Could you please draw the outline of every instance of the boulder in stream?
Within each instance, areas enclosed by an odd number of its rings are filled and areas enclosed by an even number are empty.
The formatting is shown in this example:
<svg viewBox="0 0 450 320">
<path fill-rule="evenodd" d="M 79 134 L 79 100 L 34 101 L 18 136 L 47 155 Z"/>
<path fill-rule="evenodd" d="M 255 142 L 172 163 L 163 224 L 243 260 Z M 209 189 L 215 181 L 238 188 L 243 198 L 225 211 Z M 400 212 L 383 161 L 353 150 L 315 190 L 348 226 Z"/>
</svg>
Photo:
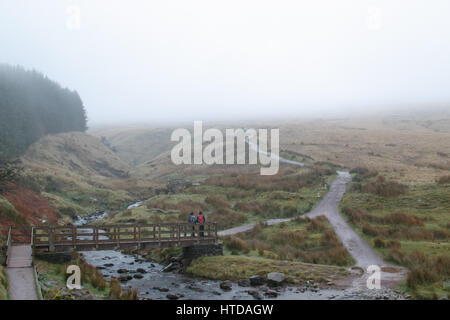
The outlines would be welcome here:
<svg viewBox="0 0 450 320">
<path fill-rule="evenodd" d="M 250 290 L 248 291 L 247 291 L 249 295 L 254 296 L 252 297 L 256 299 L 259 300 L 263 299 L 262 295 L 256 290 Z"/>
<path fill-rule="evenodd" d="M 238 285 L 242 287 L 250 287 L 251 285 L 250 280 L 248 279 L 242 279 L 238 280 Z"/>
<path fill-rule="evenodd" d="M 225 291 L 229 291 L 232 290 L 232 285 L 231 281 L 227 280 L 220 283 L 220 288 Z"/>
<path fill-rule="evenodd" d="M 265 280 L 262 276 L 258 275 L 256 275 L 249 278 L 249 279 L 251 286 L 258 286 L 264 284 Z"/>
<path fill-rule="evenodd" d="M 271 286 L 278 286 L 282 285 L 286 278 L 284 274 L 279 272 L 272 272 L 267 275 L 268 284 Z"/>
<path fill-rule="evenodd" d="M 125 282 L 133 279 L 134 278 L 130 275 L 122 275 L 117 279 L 121 282 Z"/>
</svg>

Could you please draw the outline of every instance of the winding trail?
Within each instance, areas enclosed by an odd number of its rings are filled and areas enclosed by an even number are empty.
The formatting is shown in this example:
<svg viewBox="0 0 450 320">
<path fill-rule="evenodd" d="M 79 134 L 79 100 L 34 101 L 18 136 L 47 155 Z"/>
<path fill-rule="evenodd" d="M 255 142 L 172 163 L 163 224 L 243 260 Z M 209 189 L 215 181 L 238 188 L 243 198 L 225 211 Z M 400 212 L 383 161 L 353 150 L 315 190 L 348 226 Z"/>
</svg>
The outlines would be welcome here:
<svg viewBox="0 0 450 320">
<path fill-rule="evenodd" d="M 340 240 L 355 260 L 357 266 L 364 268 L 364 269 L 371 265 L 385 266 L 386 264 L 376 252 L 371 248 L 369 244 L 356 233 L 344 219 L 339 212 L 338 207 L 346 189 L 346 183 L 352 178 L 348 172 L 338 172 L 338 176 L 333 182 L 328 193 L 324 197 L 317 207 L 315 208 L 309 213 L 304 216 L 314 218 L 320 216 L 325 216 L 329 221 Z"/>
</svg>

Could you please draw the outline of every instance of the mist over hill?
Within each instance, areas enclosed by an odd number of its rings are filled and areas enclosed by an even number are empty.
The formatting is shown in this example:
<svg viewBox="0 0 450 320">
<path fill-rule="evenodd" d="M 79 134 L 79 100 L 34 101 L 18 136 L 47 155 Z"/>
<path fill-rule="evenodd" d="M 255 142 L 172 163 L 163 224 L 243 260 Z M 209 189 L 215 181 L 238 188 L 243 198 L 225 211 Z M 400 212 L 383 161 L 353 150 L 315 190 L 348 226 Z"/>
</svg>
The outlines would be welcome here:
<svg viewBox="0 0 450 320">
<path fill-rule="evenodd" d="M 12 66 L 4 64 L 0 64 L 0 152 L 0 159 L 5 159 L 20 155 L 25 151 L 27 147 L 44 135 L 75 131 L 85 131 L 87 127 L 87 118 L 83 103 L 77 92 L 62 87 L 56 82 L 49 79 L 44 75 L 34 70 L 30 71 L 18 66 Z"/>
</svg>

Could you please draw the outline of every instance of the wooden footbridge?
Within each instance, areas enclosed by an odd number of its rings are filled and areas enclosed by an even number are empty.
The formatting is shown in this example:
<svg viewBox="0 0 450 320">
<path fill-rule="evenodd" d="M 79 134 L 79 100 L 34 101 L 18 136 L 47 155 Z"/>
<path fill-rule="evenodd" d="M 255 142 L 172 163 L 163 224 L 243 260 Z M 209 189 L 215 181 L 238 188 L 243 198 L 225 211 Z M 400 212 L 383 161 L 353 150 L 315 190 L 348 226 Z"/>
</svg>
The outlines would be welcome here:
<svg viewBox="0 0 450 320">
<path fill-rule="evenodd" d="M 25 228 L 11 227 L 8 234 L 7 247 L 7 273 L 10 280 L 9 293 L 11 300 L 33 300 L 42 299 L 37 280 L 36 272 L 32 264 L 32 254 L 63 254 L 73 251 L 107 250 L 172 247 L 194 247 L 200 244 L 216 244 L 218 237 L 216 223 L 207 223 L 203 225 L 183 223 L 168 224 L 122 225 L 90 226 L 35 227 Z"/>
<path fill-rule="evenodd" d="M 92 226 L 61 226 L 55 227 L 51 226 L 26 228 L 11 228 L 9 233 L 9 246 L 28 244 L 31 246 L 33 254 L 38 253 L 54 253 L 72 251 L 111 250 L 119 249 L 175 247 L 183 247 L 194 246 L 198 244 L 207 244 L 216 243 L 218 238 L 216 223 L 206 223 L 202 225 L 185 223 L 162 223 L 160 224 L 146 224 L 132 225 L 128 224 L 116 225 Z"/>
</svg>

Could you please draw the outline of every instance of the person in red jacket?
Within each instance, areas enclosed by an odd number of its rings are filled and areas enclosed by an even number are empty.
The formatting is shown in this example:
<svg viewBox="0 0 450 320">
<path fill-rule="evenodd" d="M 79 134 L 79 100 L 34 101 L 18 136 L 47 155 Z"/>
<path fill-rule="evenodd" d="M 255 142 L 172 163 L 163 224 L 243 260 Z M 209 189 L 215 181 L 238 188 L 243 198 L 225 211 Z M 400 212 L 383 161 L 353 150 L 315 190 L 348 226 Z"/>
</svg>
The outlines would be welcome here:
<svg viewBox="0 0 450 320">
<path fill-rule="evenodd" d="M 204 235 L 204 225 L 206 221 L 206 219 L 202 212 L 200 211 L 198 216 L 197 219 L 197 223 L 199 224 L 200 236 L 203 237 Z"/>
</svg>

